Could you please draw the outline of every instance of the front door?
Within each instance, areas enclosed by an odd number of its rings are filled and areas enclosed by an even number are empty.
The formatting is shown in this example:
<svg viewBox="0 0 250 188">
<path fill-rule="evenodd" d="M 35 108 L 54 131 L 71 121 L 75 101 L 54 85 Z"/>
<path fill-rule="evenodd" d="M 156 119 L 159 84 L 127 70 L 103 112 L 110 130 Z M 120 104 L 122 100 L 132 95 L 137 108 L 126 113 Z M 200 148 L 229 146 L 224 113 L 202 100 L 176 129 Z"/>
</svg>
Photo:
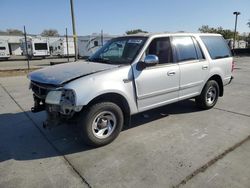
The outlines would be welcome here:
<svg viewBox="0 0 250 188">
<path fill-rule="evenodd" d="M 179 93 L 178 95 L 179 89 L 179 80 L 180 74 L 179 65 L 173 62 L 173 55 L 170 41 L 169 37 L 163 37 L 161 38 L 157 38 L 153 39 L 144 54 L 144 57 L 149 54 L 158 56 L 159 60 L 159 64 L 151 67 L 147 67 L 142 70 L 138 70 L 138 66 L 133 66 L 135 79 L 136 90 L 136 94 L 138 106 L 138 110 L 142 111 L 146 110 L 167 104 L 173 102 L 178 101 Z"/>
</svg>

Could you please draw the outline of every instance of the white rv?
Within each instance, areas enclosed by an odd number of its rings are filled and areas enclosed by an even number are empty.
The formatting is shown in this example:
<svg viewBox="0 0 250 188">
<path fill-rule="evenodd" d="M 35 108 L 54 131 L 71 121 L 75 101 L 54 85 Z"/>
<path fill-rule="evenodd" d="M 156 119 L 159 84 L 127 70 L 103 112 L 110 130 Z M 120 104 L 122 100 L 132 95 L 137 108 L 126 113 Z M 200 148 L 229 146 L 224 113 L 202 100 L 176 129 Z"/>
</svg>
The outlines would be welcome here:
<svg viewBox="0 0 250 188">
<path fill-rule="evenodd" d="M 8 46 L 8 42 L 4 40 L 0 40 L 0 60 L 3 59 L 8 59 L 10 56 L 9 47 Z"/>
<path fill-rule="evenodd" d="M 248 44 L 246 41 L 242 40 L 236 40 L 235 43 L 235 49 L 242 49 L 247 48 Z M 233 49 L 234 40 L 232 39 L 227 39 L 228 44 L 231 49 Z"/>
<path fill-rule="evenodd" d="M 93 54 L 108 41 L 113 38 L 118 36 L 113 36 L 105 34 L 102 38 L 102 36 L 97 34 L 91 34 L 93 35 L 83 36 L 78 37 L 78 44 L 79 56 L 83 58 L 85 58 L 89 57 Z"/>
<path fill-rule="evenodd" d="M 51 44 L 50 43 L 51 49 L 51 51 L 52 55 L 56 56 L 60 56 L 64 57 L 68 56 L 69 53 L 69 56 L 74 56 L 75 54 L 74 43 L 73 38 L 68 38 L 68 53 L 67 50 L 67 41 L 65 37 L 64 37 L 62 38 L 61 38 Z"/>
<path fill-rule="evenodd" d="M 49 46 L 49 44 L 47 38 L 40 37 L 32 38 L 34 37 L 31 37 L 27 38 L 27 46 L 28 50 L 26 52 L 26 48 L 25 39 L 21 39 L 21 46 L 23 53 L 23 55 L 27 55 L 32 58 L 33 57 L 41 57 L 45 58 L 45 57 L 50 55 Z"/>
</svg>

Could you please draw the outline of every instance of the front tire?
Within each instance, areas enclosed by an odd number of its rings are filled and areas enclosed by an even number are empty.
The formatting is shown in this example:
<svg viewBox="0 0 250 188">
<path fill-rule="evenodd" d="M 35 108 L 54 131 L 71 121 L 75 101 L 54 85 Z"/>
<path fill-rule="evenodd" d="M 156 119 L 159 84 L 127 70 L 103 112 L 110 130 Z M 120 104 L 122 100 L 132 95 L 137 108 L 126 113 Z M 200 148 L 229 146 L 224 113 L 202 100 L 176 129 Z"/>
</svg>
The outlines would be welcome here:
<svg viewBox="0 0 250 188">
<path fill-rule="evenodd" d="M 110 102 L 100 102 L 89 107 L 87 110 L 83 111 L 82 117 L 79 122 L 81 129 L 81 134 L 86 144 L 89 145 L 97 147 L 102 146 L 108 144 L 114 140 L 119 134 L 123 127 L 124 122 L 124 118 L 123 113 L 121 109 L 117 104 Z"/>
<path fill-rule="evenodd" d="M 212 109 L 210 108 L 214 107 L 217 102 L 219 95 L 219 87 L 218 83 L 214 80 L 209 80 L 204 87 L 201 93 L 197 98 L 196 96 L 196 103 L 199 108 L 207 110 L 208 109 Z"/>
</svg>

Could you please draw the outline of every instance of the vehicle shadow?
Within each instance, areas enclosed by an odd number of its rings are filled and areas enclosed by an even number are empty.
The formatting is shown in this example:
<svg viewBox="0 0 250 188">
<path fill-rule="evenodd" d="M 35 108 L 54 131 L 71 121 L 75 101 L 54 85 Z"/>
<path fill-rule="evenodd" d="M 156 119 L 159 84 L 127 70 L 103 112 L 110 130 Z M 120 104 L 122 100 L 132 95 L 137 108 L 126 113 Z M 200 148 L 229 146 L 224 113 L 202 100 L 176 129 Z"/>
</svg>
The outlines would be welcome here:
<svg viewBox="0 0 250 188">
<path fill-rule="evenodd" d="M 159 119 L 164 118 L 170 115 L 179 114 L 192 113 L 196 112 L 201 111 L 196 105 L 194 100 L 190 99 L 188 100 L 180 101 L 180 102 L 167 105 L 154 109 L 143 112 L 132 116 L 131 120 L 131 124 L 127 127 L 124 128 L 124 130 L 126 130 L 132 128 L 151 122 Z"/>
<path fill-rule="evenodd" d="M 79 134 L 79 128 L 74 124 L 69 124 L 56 127 L 50 130 L 46 130 L 42 128 L 42 122 L 45 117 L 45 113 L 41 112 L 41 113 L 34 114 L 30 112 L 20 112 L 22 113 L 4 114 L 0 114 L 0 162 L 13 159 L 14 160 L 33 160 L 53 157 L 81 152 L 89 150 L 96 149 L 85 145 Z M 173 115 L 189 113 L 194 113 L 198 111 L 193 100 L 187 100 L 181 102 L 169 105 L 163 107 L 148 111 L 132 116 L 130 126 L 124 128 L 124 130 L 131 129 L 162 118 L 166 118 L 170 115 Z"/>
</svg>

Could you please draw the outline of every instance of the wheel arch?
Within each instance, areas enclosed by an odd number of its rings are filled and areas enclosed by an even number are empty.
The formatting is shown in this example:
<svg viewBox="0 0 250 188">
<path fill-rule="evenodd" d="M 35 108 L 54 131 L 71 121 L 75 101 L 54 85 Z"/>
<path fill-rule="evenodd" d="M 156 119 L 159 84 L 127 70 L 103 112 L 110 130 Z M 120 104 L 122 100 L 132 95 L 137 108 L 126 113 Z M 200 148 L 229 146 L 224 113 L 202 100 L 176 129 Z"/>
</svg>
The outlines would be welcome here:
<svg viewBox="0 0 250 188">
<path fill-rule="evenodd" d="M 216 74 L 212 76 L 207 80 L 209 81 L 210 80 L 214 80 L 218 83 L 219 87 L 219 96 L 222 97 L 224 93 L 224 88 L 221 76 L 217 74 Z"/>
<path fill-rule="evenodd" d="M 112 102 L 116 104 L 120 107 L 123 112 L 124 115 L 125 125 L 129 125 L 130 123 L 131 110 L 128 102 L 125 97 L 120 94 L 113 92 L 109 92 L 111 93 L 100 94 L 102 95 L 97 96 L 90 101 L 87 105 L 87 106 L 91 106 L 99 102 Z"/>
</svg>

